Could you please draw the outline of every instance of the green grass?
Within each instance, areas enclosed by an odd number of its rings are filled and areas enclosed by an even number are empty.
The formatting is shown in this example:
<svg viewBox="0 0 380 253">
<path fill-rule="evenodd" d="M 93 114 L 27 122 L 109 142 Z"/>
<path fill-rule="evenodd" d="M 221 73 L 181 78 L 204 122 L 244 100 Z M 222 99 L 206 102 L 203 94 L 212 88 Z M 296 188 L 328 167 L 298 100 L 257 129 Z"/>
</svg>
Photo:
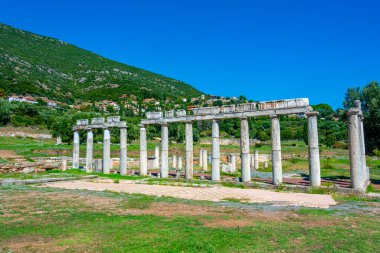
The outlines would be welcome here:
<svg viewBox="0 0 380 253">
<path fill-rule="evenodd" d="M 376 252 L 379 246 L 380 236 L 380 221 L 369 213 L 362 212 L 358 215 L 351 215 L 350 212 L 338 215 L 332 210 L 327 210 L 304 208 L 292 211 L 276 211 L 266 210 L 266 220 L 254 219 L 250 225 L 220 226 L 209 227 L 204 225 L 208 221 L 219 220 L 228 220 L 234 218 L 234 210 L 227 212 L 219 219 L 211 210 L 208 215 L 200 216 L 175 215 L 170 217 L 139 213 L 150 208 L 152 204 L 161 202 L 158 198 L 141 195 L 126 195 L 120 194 L 115 198 L 104 196 L 98 202 L 107 201 L 103 208 L 95 207 L 88 203 L 81 202 L 77 198 L 83 196 L 90 199 L 92 193 L 83 191 L 68 192 L 72 194 L 63 199 L 51 199 L 43 189 L 36 190 L 33 196 L 17 201 L 22 195 L 34 190 L 30 188 L 21 189 L 13 188 L 0 188 L 0 196 L 3 200 L 0 209 L 0 248 L 7 249 L 3 245 L 22 242 L 25 246 L 24 251 L 50 251 L 55 250 L 69 252 L 216 252 L 356 252 Z M 59 197 L 59 191 L 53 189 L 54 197 Z M 135 210 L 134 214 L 122 213 L 129 210 Z M 284 216 L 287 212 L 290 216 Z M 237 215 L 235 219 L 240 219 Z"/>
</svg>

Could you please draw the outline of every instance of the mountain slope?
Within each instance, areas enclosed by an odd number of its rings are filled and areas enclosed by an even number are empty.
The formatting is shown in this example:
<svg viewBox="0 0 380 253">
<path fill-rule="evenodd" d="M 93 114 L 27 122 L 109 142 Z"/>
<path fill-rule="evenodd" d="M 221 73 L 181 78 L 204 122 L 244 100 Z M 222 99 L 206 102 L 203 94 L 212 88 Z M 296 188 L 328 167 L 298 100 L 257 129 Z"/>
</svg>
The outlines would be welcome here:
<svg viewBox="0 0 380 253">
<path fill-rule="evenodd" d="M 183 96 L 188 97 L 198 96 L 202 93 L 186 83 L 134 67 L 107 59 L 96 54 L 59 40 L 31 33 L 2 24 L 0 24 L 0 85 L 7 93 L 30 94 L 44 96 L 64 102 L 71 103 L 76 99 L 92 101 L 104 99 L 117 99 L 124 94 L 133 95 L 142 98 L 153 97 L 158 98 Z"/>
</svg>

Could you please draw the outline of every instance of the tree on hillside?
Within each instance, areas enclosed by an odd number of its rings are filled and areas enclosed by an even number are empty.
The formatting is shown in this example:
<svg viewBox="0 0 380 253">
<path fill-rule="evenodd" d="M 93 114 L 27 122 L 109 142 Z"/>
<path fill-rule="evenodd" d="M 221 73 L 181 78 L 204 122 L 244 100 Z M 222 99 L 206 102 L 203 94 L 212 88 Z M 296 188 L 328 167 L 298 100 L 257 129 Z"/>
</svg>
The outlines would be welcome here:
<svg viewBox="0 0 380 253">
<path fill-rule="evenodd" d="M 372 153 L 376 149 L 380 149 L 380 140 L 379 136 L 380 130 L 380 87 L 378 81 L 372 81 L 362 88 L 351 88 L 347 90 L 345 98 L 343 105 L 346 110 L 354 106 L 354 101 L 358 99 L 361 101 L 364 119 L 364 130 L 366 142 L 366 153 Z"/>
<path fill-rule="evenodd" d="M 315 110 L 314 111 L 319 111 L 319 115 L 317 115 L 321 118 L 330 119 L 332 119 L 333 115 L 334 115 L 334 111 L 330 105 L 326 104 L 318 104 L 311 107 Z"/>
</svg>

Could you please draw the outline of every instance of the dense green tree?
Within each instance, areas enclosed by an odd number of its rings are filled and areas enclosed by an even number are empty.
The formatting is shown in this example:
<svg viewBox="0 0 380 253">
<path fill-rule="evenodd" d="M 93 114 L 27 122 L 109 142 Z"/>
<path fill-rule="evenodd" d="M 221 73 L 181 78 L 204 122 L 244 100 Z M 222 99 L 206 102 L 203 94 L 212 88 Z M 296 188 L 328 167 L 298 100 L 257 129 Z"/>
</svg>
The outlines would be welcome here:
<svg viewBox="0 0 380 253">
<path fill-rule="evenodd" d="M 346 110 L 356 105 L 354 102 L 357 99 L 361 101 L 364 119 L 364 130 L 366 142 L 366 153 L 372 153 L 376 149 L 380 149 L 380 140 L 379 136 L 380 130 L 380 87 L 378 81 L 372 81 L 362 88 L 354 88 L 356 89 L 351 88 L 347 90 L 345 100 L 343 105 Z"/>
</svg>

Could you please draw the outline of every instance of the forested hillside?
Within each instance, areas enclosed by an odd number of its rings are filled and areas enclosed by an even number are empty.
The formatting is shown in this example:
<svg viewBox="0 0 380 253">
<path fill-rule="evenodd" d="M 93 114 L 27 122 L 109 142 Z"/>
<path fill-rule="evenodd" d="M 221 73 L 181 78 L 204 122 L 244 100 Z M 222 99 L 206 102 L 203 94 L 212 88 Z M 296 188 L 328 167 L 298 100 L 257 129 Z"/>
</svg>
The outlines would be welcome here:
<svg viewBox="0 0 380 253">
<path fill-rule="evenodd" d="M 135 67 L 116 62 L 56 39 L 38 35 L 2 24 L 0 24 L 0 88 L 4 89 L 7 94 L 15 93 L 42 96 L 70 104 L 77 100 L 95 101 L 105 99 L 116 100 L 123 95 L 135 95 L 139 98 L 147 98 L 151 97 L 159 99 L 181 96 L 186 97 L 195 97 L 203 93 L 185 83 Z"/>
</svg>

